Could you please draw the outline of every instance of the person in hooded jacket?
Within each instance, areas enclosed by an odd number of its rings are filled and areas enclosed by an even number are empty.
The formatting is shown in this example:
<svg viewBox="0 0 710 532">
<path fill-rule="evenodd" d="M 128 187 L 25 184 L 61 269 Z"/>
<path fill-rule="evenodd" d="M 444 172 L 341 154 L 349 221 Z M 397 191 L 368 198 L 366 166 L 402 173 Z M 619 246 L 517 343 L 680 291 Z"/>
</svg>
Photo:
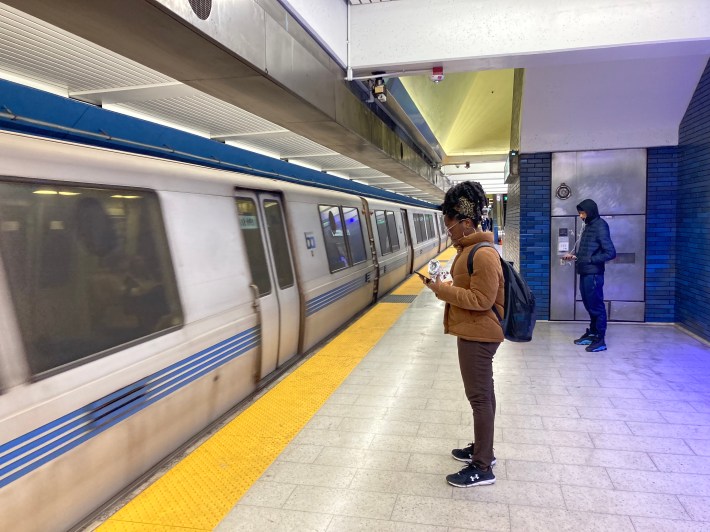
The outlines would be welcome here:
<svg viewBox="0 0 710 532">
<path fill-rule="evenodd" d="M 492 468 L 496 461 L 493 452 L 494 426 L 496 407 L 492 362 L 499 345 L 504 339 L 502 328 L 493 310 L 494 304 L 501 316 L 504 312 L 504 277 L 498 253 L 494 247 L 482 247 L 474 255 L 472 276 L 468 271 L 467 257 L 476 244 L 484 242 L 493 243 L 493 233 L 481 231 L 482 212 L 488 201 L 482 187 L 478 182 L 462 182 L 449 189 L 441 206 L 447 231 L 458 252 L 451 267 L 452 282 L 442 282 L 438 277 L 426 283 L 438 298 L 446 303 L 444 313 L 444 332 L 457 337 L 458 358 L 466 395 L 472 408 L 474 431 L 474 442 L 463 448 L 451 450 L 452 457 L 467 464 L 461 471 L 447 476 L 447 483 L 457 487 L 470 487 L 496 483 Z"/>
<path fill-rule="evenodd" d="M 586 351 L 593 352 L 603 351 L 607 349 L 605 338 L 607 326 L 607 317 L 603 294 L 605 263 L 616 257 L 616 251 L 610 236 L 610 232 L 607 222 L 600 217 L 597 204 L 592 199 L 585 199 L 576 207 L 580 217 L 584 222 L 584 227 L 577 246 L 573 253 L 565 254 L 563 260 L 576 260 L 576 271 L 579 275 L 579 283 L 583 304 L 590 317 L 590 325 L 582 336 L 573 342 L 578 345 L 586 345 Z"/>
</svg>

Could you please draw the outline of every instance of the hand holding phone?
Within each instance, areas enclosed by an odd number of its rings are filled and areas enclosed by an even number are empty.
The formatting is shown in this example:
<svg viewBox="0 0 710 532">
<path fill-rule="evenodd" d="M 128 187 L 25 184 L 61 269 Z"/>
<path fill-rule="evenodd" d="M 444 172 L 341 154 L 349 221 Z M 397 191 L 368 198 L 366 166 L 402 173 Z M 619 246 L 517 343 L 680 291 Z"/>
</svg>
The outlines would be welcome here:
<svg viewBox="0 0 710 532">
<path fill-rule="evenodd" d="M 423 282 L 427 283 L 431 282 L 431 279 L 417 271 L 415 273 L 421 278 Z"/>
</svg>

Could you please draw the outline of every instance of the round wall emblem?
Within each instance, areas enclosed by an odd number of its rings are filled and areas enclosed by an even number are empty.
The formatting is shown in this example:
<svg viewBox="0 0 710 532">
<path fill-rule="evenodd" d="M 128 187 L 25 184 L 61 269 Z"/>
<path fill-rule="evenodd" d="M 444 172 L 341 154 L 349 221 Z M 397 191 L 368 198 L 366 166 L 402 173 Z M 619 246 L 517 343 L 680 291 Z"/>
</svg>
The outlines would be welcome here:
<svg viewBox="0 0 710 532">
<path fill-rule="evenodd" d="M 564 200 L 568 199 L 571 195 L 571 191 L 570 187 L 563 182 L 556 190 L 556 197 L 562 200 Z"/>
</svg>

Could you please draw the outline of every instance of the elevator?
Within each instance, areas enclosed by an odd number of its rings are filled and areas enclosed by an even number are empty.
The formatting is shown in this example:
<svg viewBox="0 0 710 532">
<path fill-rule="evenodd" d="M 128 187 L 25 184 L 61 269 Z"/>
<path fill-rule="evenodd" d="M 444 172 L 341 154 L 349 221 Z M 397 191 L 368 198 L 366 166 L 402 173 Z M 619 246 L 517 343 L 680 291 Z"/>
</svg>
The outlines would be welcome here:
<svg viewBox="0 0 710 532">
<path fill-rule="evenodd" d="M 588 321 L 589 317 L 583 306 L 574 264 L 562 262 L 560 258 L 568 252 L 573 252 L 578 241 L 584 224 L 578 215 L 576 207 L 583 199 L 592 199 L 597 203 L 600 215 L 608 224 L 617 255 L 615 259 L 606 263 L 604 286 L 604 297 L 609 321 L 644 321 L 645 309 L 646 153 L 645 149 L 596 151 L 556 153 L 552 155 L 550 315 L 550 320 Z"/>
</svg>

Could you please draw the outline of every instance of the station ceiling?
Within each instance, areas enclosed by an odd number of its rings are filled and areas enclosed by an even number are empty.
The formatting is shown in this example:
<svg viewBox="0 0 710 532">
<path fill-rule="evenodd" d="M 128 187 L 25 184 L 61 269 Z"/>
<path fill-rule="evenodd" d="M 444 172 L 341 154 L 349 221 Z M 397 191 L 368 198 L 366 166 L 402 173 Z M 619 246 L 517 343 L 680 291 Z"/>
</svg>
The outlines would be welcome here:
<svg viewBox="0 0 710 532">
<path fill-rule="evenodd" d="M 611 0 L 572 0 L 562 5 L 552 0 L 521 4 L 511 0 L 480 3 L 475 14 L 465 0 L 449 0 L 432 10 L 432 0 L 350 0 L 347 12 L 340 0 L 242 0 L 228 4 L 239 10 L 243 25 L 232 29 L 219 26 L 229 15 L 214 7 L 211 20 L 198 20 L 186 2 L 174 0 L 131 0 L 131 6 L 162 14 L 154 28 L 117 0 L 87 5 L 77 17 L 57 15 L 61 7 L 83 5 L 79 0 L 7 0 L 0 4 L 0 76 L 278 158 L 427 201 L 439 202 L 446 186 L 465 179 L 478 179 L 489 193 L 504 192 L 503 169 L 508 152 L 566 151 L 676 145 L 680 120 L 710 54 L 710 4 L 700 0 L 688 0 L 687 13 L 675 17 L 671 0 L 630 0 L 622 5 Z M 387 136 L 389 129 L 346 101 L 336 85 L 343 85 L 338 48 L 323 35 L 335 28 L 342 33 L 347 25 L 352 28 L 351 65 L 356 79 L 368 80 L 381 71 L 393 97 L 387 104 L 376 103 L 421 150 L 418 155 Z M 299 20 L 308 31 L 295 30 L 289 15 L 282 17 L 279 4 L 309 11 L 311 20 Z M 201 47 L 192 56 L 172 57 L 186 35 Z M 431 68 L 441 66 L 446 77 L 439 83 L 431 83 Z M 31 7 L 34 13 L 62 23 L 62 28 L 20 11 Z M 101 29 L 97 22 L 120 13 L 113 28 Z M 178 27 L 188 30 L 169 43 L 163 39 Z M 631 26 L 624 23 L 640 13 L 646 18 Z M 433 165 L 438 181 L 421 169 Z M 275 100 L 288 96 L 275 110 Z"/>
</svg>

